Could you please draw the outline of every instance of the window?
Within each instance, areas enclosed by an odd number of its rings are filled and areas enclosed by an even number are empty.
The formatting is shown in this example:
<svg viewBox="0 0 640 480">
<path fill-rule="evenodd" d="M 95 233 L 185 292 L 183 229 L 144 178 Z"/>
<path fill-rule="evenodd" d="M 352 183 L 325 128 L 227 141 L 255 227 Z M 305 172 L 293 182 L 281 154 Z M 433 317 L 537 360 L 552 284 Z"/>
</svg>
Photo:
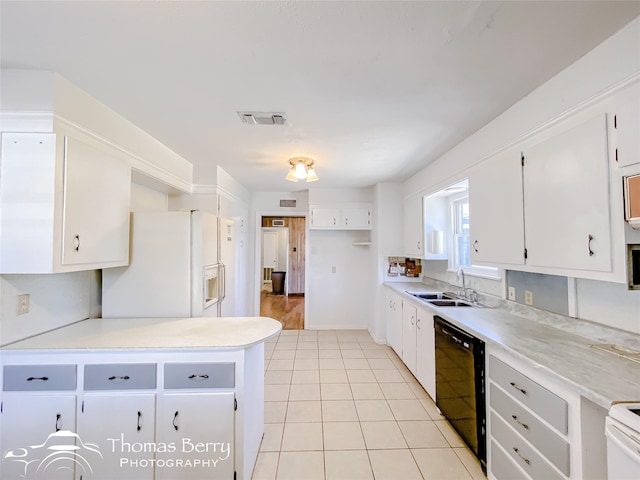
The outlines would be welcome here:
<svg viewBox="0 0 640 480">
<path fill-rule="evenodd" d="M 471 266 L 470 256 L 469 235 L 469 202 L 468 195 L 451 202 L 452 218 L 452 238 L 453 242 L 452 255 L 452 266 L 454 270 L 458 270 L 459 268 Z"/>
<path fill-rule="evenodd" d="M 470 225 L 469 202 L 468 191 L 448 196 L 450 211 L 450 219 L 451 253 L 449 256 L 449 262 L 450 270 L 457 271 L 461 268 L 467 273 L 474 276 L 479 276 L 497 279 L 501 277 L 498 269 L 493 267 L 478 266 L 471 263 L 470 244 Z"/>
</svg>

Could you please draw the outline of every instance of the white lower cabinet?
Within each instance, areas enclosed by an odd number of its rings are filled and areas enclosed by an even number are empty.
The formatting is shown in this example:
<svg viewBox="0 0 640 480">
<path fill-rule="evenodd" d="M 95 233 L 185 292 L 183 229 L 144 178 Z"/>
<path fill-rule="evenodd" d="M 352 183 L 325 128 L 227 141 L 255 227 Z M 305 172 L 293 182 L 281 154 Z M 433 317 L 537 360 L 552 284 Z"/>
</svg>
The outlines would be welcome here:
<svg viewBox="0 0 640 480">
<path fill-rule="evenodd" d="M 102 457 L 100 461 L 90 462 L 92 473 L 86 476 L 80 472 L 76 475 L 76 479 L 107 480 L 117 479 L 124 480 L 154 480 L 154 464 L 148 460 L 155 458 L 155 393 L 107 392 L 109 393 L 87 394 L 80 403 L 77 421 L 78 436 L 83 442 L 96 444 Z"/>
<path fill-rule="evenodd" d="M 56 480 L 236 480 L 249 480 L 263 431 L 263 416 L 253 411 L 262 407 L 262 362 L 254 363 L 254 358 L 264 358 L 261 347 L 252 353 L 245 364 L 237 352 L 195 354 L 163 353 L 159 355 L 89 354 L 64 357 L 61 364 L 42 364 L 35 359 L 33 366 L 19 356 L 19 363 L 6 364 L 13 357 L 3 352 L 1 373 L 2 395 L 0 399 L 0 479 L 37 478 Z M 238 419 L 237 409 L 251 410 Z M 128 360 L 123 363 L 108 362 L 113 358 Z M 244 378 L 251 382 L 250 388 L 244 389 Z M 257 377 L 250 373 L 250 369 L 258 369 Z"/>
<path fill-rule="evenodd" d="M 418 381 L 435 402 L 436 397 L 435 362 L 435 346 L 434 327 L 433 312 L 417 308 L 416 341 L 417 345 L 416 352 L 416 371 L 415 375 Z"/>
<path fill-rule="evenodd" d="M 184 465 L 179 470 L 181 479 L 221 479 L 230 480 L 234 478 L 234 425 L 235 421 L 234 408 L 234 391 L 211 393 L 175 393 L 166 394 L 159 398 L 157 417 L 157 444 L 176 447 L 157 454 L 156 479 L 176 479 L 177 464 Z"/>
<path fill-rule="evenodd" d="M 1 441 L 2 462 L 0 466 L 0 478 L 5 479 L 34 478 L 45 478 L 49 480 L 73 480 L 75 471 L 80 469 L 83 463 L 78 464 L 76 457 L 83 454 L 88 457 L 95 453 L 82 447 L 75 434 L 76 428 L 76 394 L 22 392 L 3 395 L 0 433 Z M 81 447 L 77 454 L 74 447 Z"/>
<path fill-rule="evenodd" d="M 387 332 L 387 344 L 397 353 L 399 357 L 402 357 L 402 300 L 398 294 L 394 293 L 391 289 L 387 289 L 386 306 L 385 313 Z"/>
<path fill-rule="evenodd" d="M 417 356 L 416 321 L 417 323 L 417 308 L 412 304 L 403 301 L 402 310 L 402 360 L 414 376 L 416 376 Z"/>
<path fill-rule="evenodd" d="M 583 478 L 580 462 L 580 449 L 578 412 L 580 402 L 568 392 L 563 392 L 539 378 L 534 379 L 536 373 L 503 354 L 498 356 L 490 352 L 487 358 L 487 388 L 488 396 L 487 419 L 488 428 L 487 441 L 489 450 L 488 461 L 488 477 L 497 480 L 510 480 L 514 478 L 537 480 L 562 480 L 570 478 Z"/>
</svg>

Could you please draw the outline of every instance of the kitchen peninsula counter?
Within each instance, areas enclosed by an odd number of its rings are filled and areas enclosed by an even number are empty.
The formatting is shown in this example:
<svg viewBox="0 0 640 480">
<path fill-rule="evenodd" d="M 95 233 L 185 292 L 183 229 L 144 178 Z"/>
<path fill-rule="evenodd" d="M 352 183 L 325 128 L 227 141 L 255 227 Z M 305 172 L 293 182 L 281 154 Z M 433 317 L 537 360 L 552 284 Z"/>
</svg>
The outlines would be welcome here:
<svg viewBox="0 0 640 480">
<path fill-rule="evenodd" d="M 184 318 L 180 319 L 162 318 L 102 318 L 88 319 L 23 340 L 12 343 L 2 348 L 2 351 L 55 349 L 71 350 L 150 349 L 231 349 L 246 348 L 261 342 L 279 333 L 282 328 L 281 322 L 267 317 L 214 317 L 210 318 Z"/>
<path fill-rule="evenodd" d="M 209 318 L 164 318 L 88 319 L 4 346 L 0 351 L 0 373 L 2 413 L 2 439 L 14 439 L 16 444 L 5 444 L 2 448 L 24 450 L 25 445 L 40 445 L 55 431 L 77 436 L 98 446 L 102 459 L 93 463 L 92 468 L 103 478 L 131 477 L 132 472 L 139 478 L 180 478 L 185 480 L 207 478 L 250 480 L 264 431 L 264 341 L 281 332 L 281 322 L 265 317 Z M 134 454 L 118 449 L 114 439 L 138 445 L 171 445 L 171 451 Z M 17 462 L 3 462 L 2 469 L 27 468 Z M 19 476 L 24 472 L 7 470 L 7 475 Z M 216 446 L 224 451 L 209 451 Z"/>
<path fill-rule="evenodd" d="M 594 344 L 613 344 L 632 350 L 640 350 L 640 336 L 577 319 L 552 314 L 531 308 L 532 318 L 500 308 L 475 308 L 439 307 L 426 304 L 406 292 L 418 292 L 439 291 L 422 283 L 396 282 L 386 282 L 385 285 L 415 305 L 431 309 L 438 315 L 489 344 L 529 363 L 538 371 L 568 386 L 585 398 L 606 410 L 614 403 L 624 401 L 640 401 L 640 363 L 593 347 Z"/>
</svg>

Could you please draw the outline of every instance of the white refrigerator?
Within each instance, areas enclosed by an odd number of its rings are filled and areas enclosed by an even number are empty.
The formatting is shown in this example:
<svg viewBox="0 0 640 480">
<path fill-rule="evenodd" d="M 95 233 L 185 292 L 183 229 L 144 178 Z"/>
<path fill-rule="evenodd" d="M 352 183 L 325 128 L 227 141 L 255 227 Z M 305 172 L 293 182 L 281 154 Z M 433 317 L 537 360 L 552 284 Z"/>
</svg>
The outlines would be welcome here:
<svg viewBox="0 0 640 480">
<path fill-rule="evenodd" d="M 102 273 L 102 316 L 106 318 L 149 317 L 215 317 L 223 313 L 227 316 L 233 316 L 233 309 L 221 308 L 233 294 L 233 257 L 225 256 L 231 263 L 223 266 L 221 253 L 235 243 L 232 222 L 230 235 L 226 235 L 227 221 L 205 212 L 193 211 L 189 212 L 137 212 L 131 214 L 131 242 L 129 267 L 105 268 Z M 224 242 L 220 236 L 225 231 Z M 225 271 L 228 277 L 225 283 Z"/>
</svg>

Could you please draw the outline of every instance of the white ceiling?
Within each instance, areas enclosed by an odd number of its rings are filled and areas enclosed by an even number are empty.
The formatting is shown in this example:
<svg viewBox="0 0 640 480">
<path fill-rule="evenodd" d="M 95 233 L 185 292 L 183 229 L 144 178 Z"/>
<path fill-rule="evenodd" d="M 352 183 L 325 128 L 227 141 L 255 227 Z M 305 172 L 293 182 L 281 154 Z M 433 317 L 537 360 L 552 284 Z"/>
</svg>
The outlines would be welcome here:
<svg viewBox="0 0 640 480">
<path fill-rule="evenodd" d="M 364 187 L 382 181 L 405 180 L 604 40 L 640 14 L 640 2 L 634 1 L 507 1 L 491 2 L 429 1 L 396 1 L 136 2 L 96 1 L 0 2 L 2 67 L 54 70 L 136 124 L 194 164 L 195 182 L 205 184 L 214 179 L 216 163 L 252 191 L 284 191 L 318 187 Z M 289 157 L 306 155 L 315 159 L 319 181 L 313 184 L 285 182 Z M 288 115 L 288 127 L 242 125 L 237 110 L 282 111 Z"/>
</svg>

